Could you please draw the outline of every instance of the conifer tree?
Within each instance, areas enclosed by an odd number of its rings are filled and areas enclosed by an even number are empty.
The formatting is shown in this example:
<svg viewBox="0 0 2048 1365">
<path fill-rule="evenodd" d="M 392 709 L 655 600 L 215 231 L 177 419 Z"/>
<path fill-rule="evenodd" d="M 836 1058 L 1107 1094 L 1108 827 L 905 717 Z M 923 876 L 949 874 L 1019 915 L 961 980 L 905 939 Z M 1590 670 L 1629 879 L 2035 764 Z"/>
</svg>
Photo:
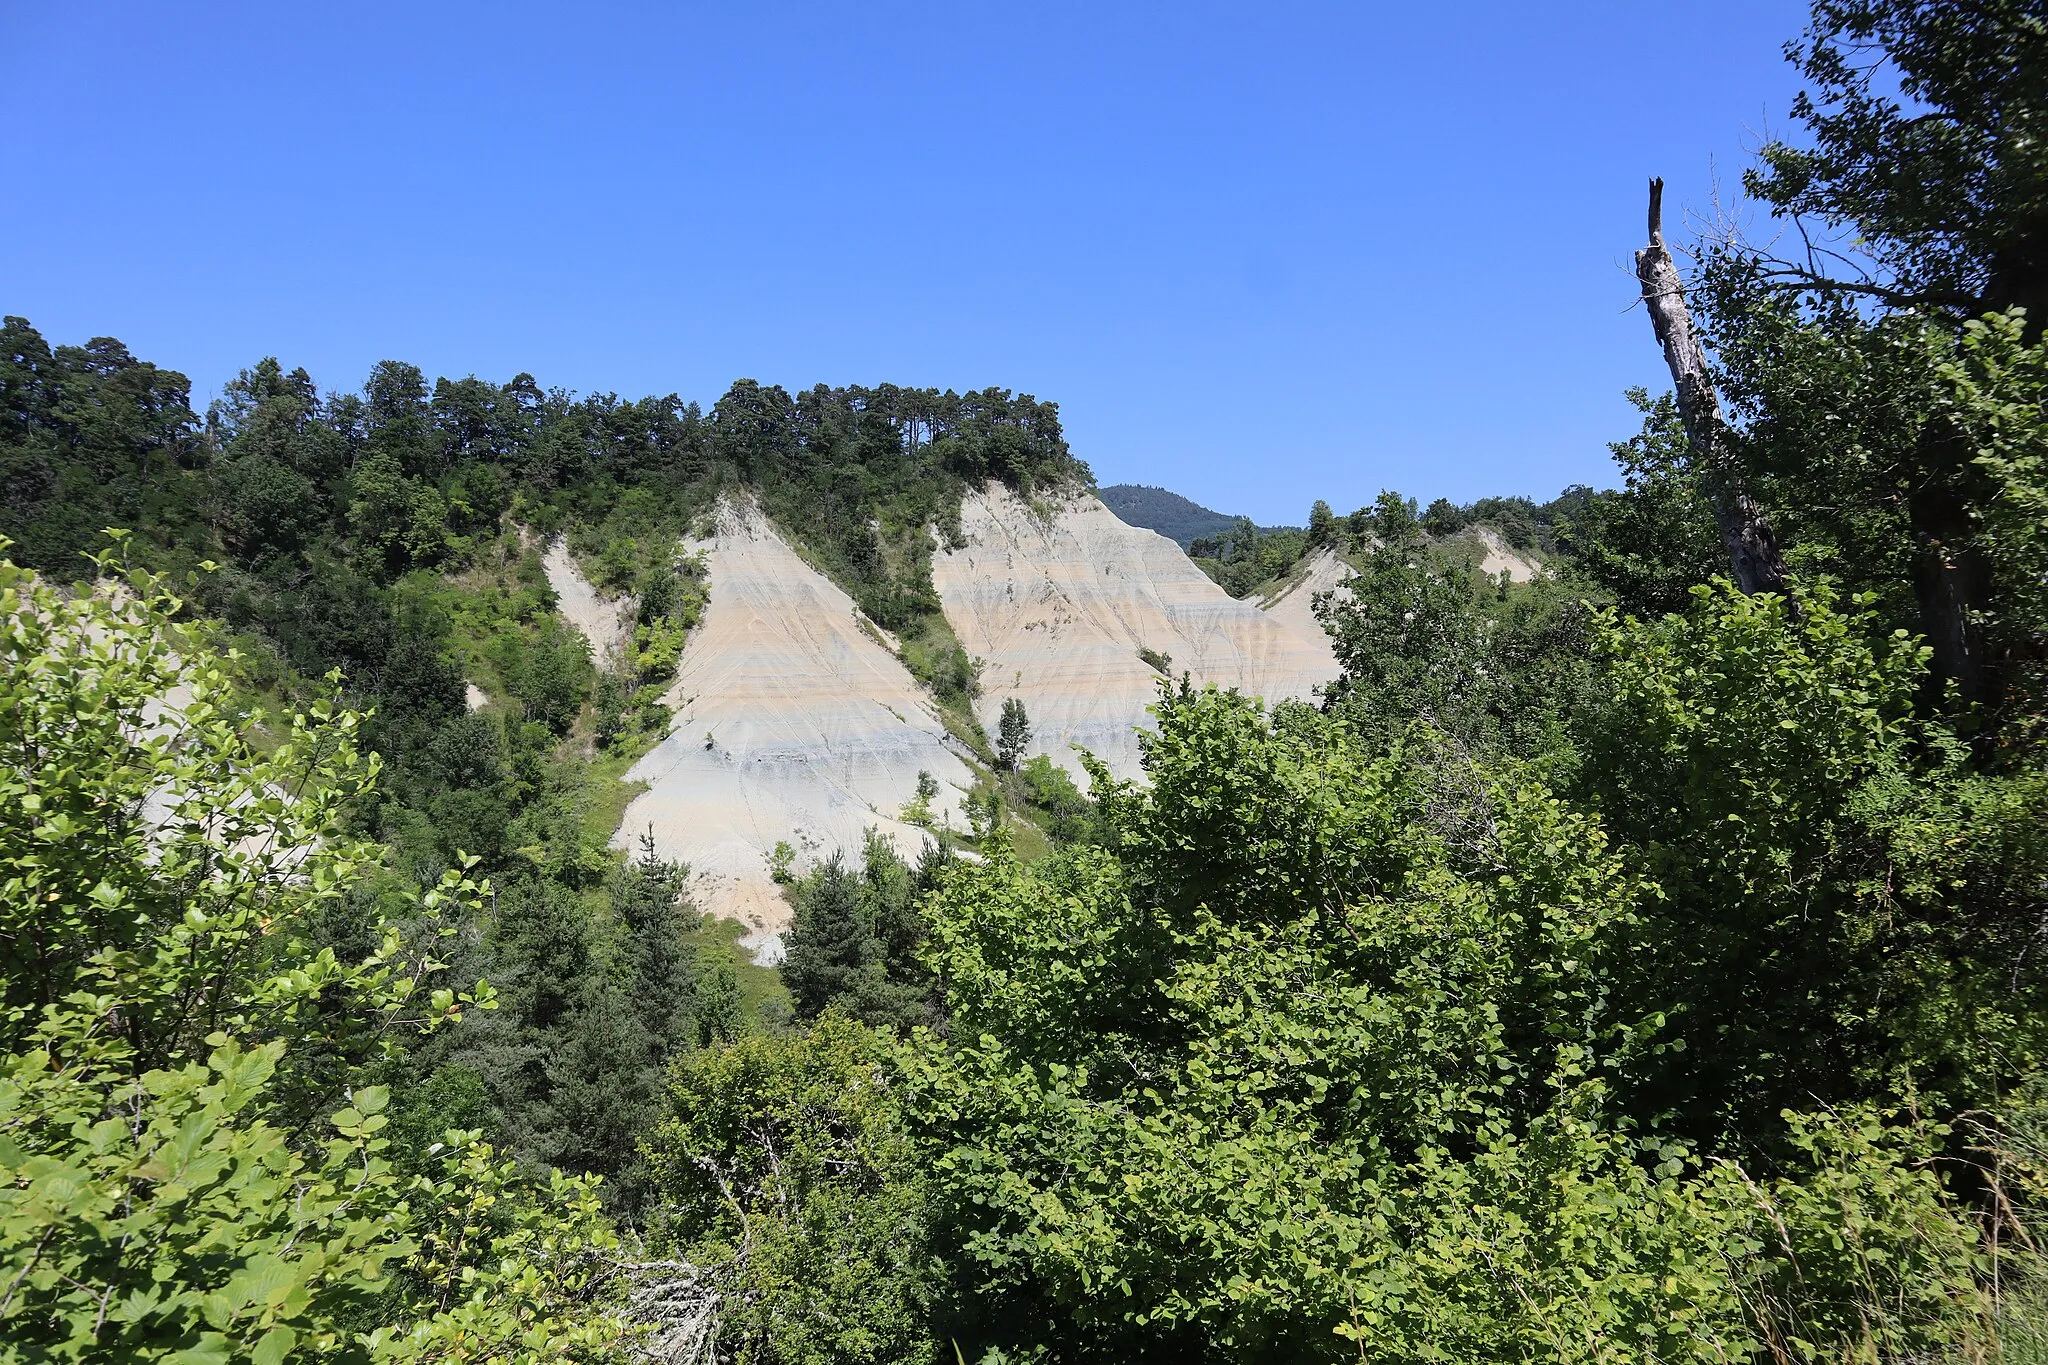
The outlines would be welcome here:
<svg viewBox="0 0 2048 1365">
<path fill-rule="evenodd" d="M 1015 771 L 1033 735 L 1026 710 L 1020 698 L 1013 696 L 1005 700 L 1000 717 L 998 740 L 998 766 L 1005 771 Z"/>
<path fill-rule="evenodd" d="M 1309 549 L 1314 550 L 1334 545 L 1336 540 L 1336 520 L 1330 504 L 1325 500 L 1318 499 L 1314 502 L 1309 515 L 1307 533 L 1307 544 Z"/>
<path fill-rule="evenodd" d="M 798 909 L 781 972 L 801 1018 L 811 1019 L 833 1008 L 866 1023 L 905 1026 L 931 1022 L 929 974 L 915 958 L 926 929 L 917 904 L 923 870 L 914 875 L 885 837 L 870 829 L 864 844 L 861 868 L 856 874 L 837 855 L 806 879 L 798 894 Z"/>
<path fill-rule="evenodd" d="M 799 894 L 795 920 L 789 936 L 782 975 L 801 1017 L 815 1017 L 837 996 L 846 991 L 856 970 L 879 954 L 879 947 L 860 923 L 859 884 L 836 854 L 808 879 Z"/>
<path fill-rule="evenodd" d="M 683 936 L 697 927 L 698 913 L 682 896 L 688 867 L 661 859 L 655 850 L 651 829 L 641 836 L 639 857 L 618 876 L 612 902 L 632 937 L 634 999 L 650 1036 L 663 1051 L 680 1046 L 687 1035 L 697 966 Z"/>
</svg>

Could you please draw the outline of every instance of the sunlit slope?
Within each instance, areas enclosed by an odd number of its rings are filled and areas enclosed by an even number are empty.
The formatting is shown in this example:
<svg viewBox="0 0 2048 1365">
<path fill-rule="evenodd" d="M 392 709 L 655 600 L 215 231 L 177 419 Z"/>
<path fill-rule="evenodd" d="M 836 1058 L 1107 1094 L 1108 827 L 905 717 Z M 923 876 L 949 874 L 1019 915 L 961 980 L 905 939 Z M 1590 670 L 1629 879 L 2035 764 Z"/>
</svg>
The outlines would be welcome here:
<svg viewBox="0 0 2048 1365">
<path fill-rule="evenodd" d="M 726 505 L 709 540 L 687 546 L 708 556 L 709 602 L 666 697 L 676 716 L 668 736 L 627 774 L 648 787 L 628 808 L 614 842 L 628 849 L 651 827 L 660 854 L 689 863 L 699 907 L 750 925 L 749 942 L 772 953 L 790 912 L 770 877 L 769 852 L 788 839 L 803 865 L 858 848 L 864 829 L 878 827 L 914 857 L 926 836 L 896 819 L 924 769 L 942 786 L 933 814 L 959 824 L 959 799 L 974 777 L 925 693 L 844 591 L 804 561 L 756 508 Z M 1346 571 L 1333 555 L 1320 556 L 1267 607 L 1230 598 L 1164 536 L 1125 525 L 1092 497 L 1074 493 L 1035 508 L 1000 486 L 968 497 L 962 509 L 963 547 L 937 554 L 932 571 L 949 621 L 969 653 L 984 659 L 979 714 L 993 735 L 1004 699 L 1020 696 L 1035 727 L 1031 753 L 1048 753 L 1077 773 L 1076 742 L 1101 755 L 1120 776 L 1139 773 L 1137 737 L 1162 676 L 1140 652 L 1170 658 L 1170 671 L 1272 699 L 1309 696 L 1338 672 L 1330 646 L 1308 607 L 1315 592 L 1334 586 Z M 621 607 L 595 603 L 564 554 L 547 565 L 580 627 L 609 638 Z"/>
<path fill-rule="evenodd" d="M 1488 526 L 1478 528 L 1476 534 L 1483 551 L 1478 564 L 1479 570 L 1491 576 L 1506 572 L 1511 582 L 1524 583 L 1531 581 L 1540 571 L 1540 565 L 1531 557 L 1515 550 L 1504 541 L 1498 531 Z"/>
<path fill-rule="evenodd" d="M 1274 614 L 1230 597 L 1164 536 L 1126 525 L 1087 493 L 1057 495 L 1037 510 L 1000 485 L 966 497 L 961 516 L 965 545 L 936 555 L 932 572 L 949 622 L 969 653 L 985 660 L 978 712 L 993 735 L 1005 698 L 1021 697 L 1035 731 L 1029 752 L 1048 754 L 1079 773 L 1072 744 L 1095 752 L 1121 777 L 1139 773 L 1137 727 L 1147 726 L 1160 675 L 1140 654 L 1145 649 L 1170 657 L 1171 672 L 1268 698 L 1305 698 L 1339 672 L 1329 642 L 1304 609 Z"/>
<path fill-rule="evenodd" d="M 630 597 L 604 599 L 584 576 L 570 554 L 564 537 L 557 536 L 548 544 L 541 563 L 556 597 L 556 610 L 588 640 L 594 662 L 604 667 L 630 635 L 634 609 Z"/>
<path fill-rule="evenodd" d="M 787 926 L 788 909 L 771 882 L 766 856 L 778 841 L 789 840 L 807 862 L 859 847 L 864 828 L 874 826 L 893 836 L 907 855 L 916 856 L 925 835 L 893 818 L 914 793 L 918 771 L 930 771 L 942 785 L 934 813 L 955 811 L 960 790 L 973 781 L 927 698 L 891 651 L 864 624 L 847 594 L 804 562 L 755 509 L 722 507 L 713 538 L 689 547 L 708 553 L 710 600 L 666 698 L 677 716 L 668 736 L 627 774 L 649 786 L 626 811 L 616 842 L 630 848 L 650 826 L 660 853 L 691 865 L 699 907 L 750 924 L 757 947 Z"/>
<path fill-rule="evenodd" d="M 1343 582 L 1353 572 L 1333 549 L 1325 548 L 1308 557 L 1306 564 L 1274 592 L 1258 601 L 1268 618 L 1282 624 L 1292 631 L 1328 640 L 1313 612 L 1314 599 L 1320 594 L 1328 592 L 1344 593 Z"/>
</svg>

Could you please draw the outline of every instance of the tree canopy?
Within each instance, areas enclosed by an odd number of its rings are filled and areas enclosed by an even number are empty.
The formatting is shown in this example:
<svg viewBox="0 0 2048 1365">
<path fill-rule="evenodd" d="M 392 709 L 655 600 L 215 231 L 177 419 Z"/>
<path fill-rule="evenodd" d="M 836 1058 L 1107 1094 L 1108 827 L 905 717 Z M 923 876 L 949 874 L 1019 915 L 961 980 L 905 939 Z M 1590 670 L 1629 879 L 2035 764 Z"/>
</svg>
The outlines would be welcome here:
<svg viewBox="0 0 2048 1365">
<path fill-rule="evenodd" d="M 105 339 L 56 348 L 10 317 L 1 354 L 0 800 L 0 1361 L 921 1361 L 1970 1362 L 2035 1359 L 2048 1339 L 2048 1000 L 2037 964 L 2048 907 L 2048 344 L 2042 338 L 2042 15 L 2030 4 L 1821 0 L 1787 53 L 1810 87 L 1744 183 L 1810 250 L 1712 237 L 1685 283 L 1728 422 L 1725 450 L 1695 451 L 1674 397 L 1634 392 L 1643 425 L 1614 444 L 1619 487 L 1423 504 L 1390 490 L 1346 517 L 1318 501 L 1301 530 L 1209 525 L 1196 560 L 1240 596 L 1337 557 L 1350 576 L 1315 604 L 1342 673 L 1313 700 L 1274 704 L 1160 674 L 1140 781 L 1089 766 L 1085 796 L 1006 706 L 997 745 L 962 721 L 978 674 L 939 611 L 929 566 L 970 486 L 1086 482 L 1051 404 L 1006 392 L 734 385 L 712 406 L 443 378 L 385 361 L 352 393 L 262 360 L 197 415 L 186 382 Z M 662 694 L 716 584 L 681 545 L 692 521 L 732 494 L 753 497 L 884 626 L 982 765 L 959 832 L 928 773 L 900 815 L 919 860 L 878 831 L 836 855 L 791 832 L 772 865 L 792 916 L 779 971 L 755 963 L 689 900 L 689 871 L 618 831 L 622 774 L 670 725 Z M 556 617 L 538 546 L 556 534 L 634 607 L 629 645 L 600 660 Z M 1758 592 L 1731 583 L 1712 501 L 1734 475 L 1774 526 L 1786 573 Z M 1480 571 L 1505 546 L 1532 572 Z"/>
</svg>

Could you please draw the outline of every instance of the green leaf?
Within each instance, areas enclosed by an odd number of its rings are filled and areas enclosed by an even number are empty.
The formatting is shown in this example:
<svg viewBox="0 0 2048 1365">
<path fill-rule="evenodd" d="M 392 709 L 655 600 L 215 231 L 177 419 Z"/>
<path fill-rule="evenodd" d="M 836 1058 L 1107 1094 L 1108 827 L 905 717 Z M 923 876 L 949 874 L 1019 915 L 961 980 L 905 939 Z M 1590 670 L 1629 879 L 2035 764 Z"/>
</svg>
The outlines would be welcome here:
<svg viewBox="0 0 2048 1365">
<path fill-rule="evenodd" d="M 298 1334 L 293 1329 L 280 1325 L 267 1331 L 251 1352 L 251 1365 L 282 1365 L 296 1343 Z"/>
</svg>

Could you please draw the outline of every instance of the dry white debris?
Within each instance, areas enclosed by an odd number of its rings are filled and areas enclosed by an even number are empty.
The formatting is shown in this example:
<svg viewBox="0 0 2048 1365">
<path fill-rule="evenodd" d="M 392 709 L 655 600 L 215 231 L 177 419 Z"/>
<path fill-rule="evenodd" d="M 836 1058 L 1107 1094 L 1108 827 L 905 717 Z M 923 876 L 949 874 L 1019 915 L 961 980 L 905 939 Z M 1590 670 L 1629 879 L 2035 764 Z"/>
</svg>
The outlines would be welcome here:
<svg viewBox="0 0 2048 1365">
<path fill-rule="evenodd" d="M 679 1260 L 621 1264 L 620 1268 L 629 1278 L 630 1288 L 623 1318 L 636 1332 L 629 1345 L 630 1358 L 656 1365 L 708 1365 L 714 1358 L 722 1295 L 716 1271 Z"/>
</svg>

